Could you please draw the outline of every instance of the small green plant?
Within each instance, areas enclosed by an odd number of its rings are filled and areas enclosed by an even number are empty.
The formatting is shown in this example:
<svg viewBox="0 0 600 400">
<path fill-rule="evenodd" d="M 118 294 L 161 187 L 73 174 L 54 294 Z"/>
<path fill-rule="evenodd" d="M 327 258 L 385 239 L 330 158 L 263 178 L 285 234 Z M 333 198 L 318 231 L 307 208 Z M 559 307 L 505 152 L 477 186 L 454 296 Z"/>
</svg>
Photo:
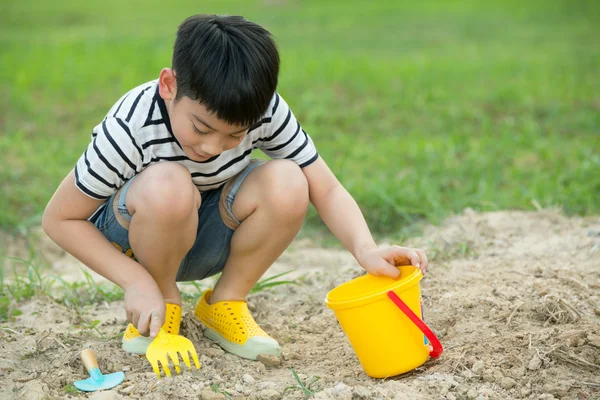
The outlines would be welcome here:
<svg viewBox="0 0 600 400">
<path fill-rule="evenodd" d="M 99 336 L 100 338 L 105 339 L 106 339 L 104 335 L 99 331 L 97 327 L 101 322 L 100 320 L 93 320 L 81 325 L 81 329 L 80 333 L 84 333 L 89 332 L 89 333 L 96 332 Z"/>
<path fill-rule="evenodd" d="M 72 282 L 68 282 L 61 278 L 53 275 L 49 276 L 56 281 L 64 286 L 65 291 L 60 299 L 57 299 L 58 302 L 76 308 L 83 306 L 85 302 L 84 299 L 85 296 L 80 293 L 84 290 L 79 290 L 86 286 L 85 282 L 78 281 Z"/>
<path fill-rule="evenodd" d="M 471 241 L 466 240 L 454 243 L 448 243 L 443 241 L 433 242 L 428 245 L 428 254 L 430 261 L 442 261 L 458 257 L 463 258 L 467 258 L 477 256 L 477 253 L 473 247 Z"/>
<path fill-rule="evenodd" d="M 67 384 L 64 388 L 65 393 L 73 394 L 80 393 L 80 391 L 72 384 Z"/>
<path fill-rule="evenodd" d="M 4 272 L 4 266 L 2 269 L 2 292 L 10 293 L 15 301 L 27 300 L 35 295 L 43 294 L 47 294 L 52 283 L 49 277 L 42 277 L 39 271 L 39 268 L 27 260 L 21 258 L 2 256 L 6 260 L 13 260 L 27 265 L 27 272 L 26 277 L 22 277 L 23 274 L 17 272 L 16 267 L 13 267 L 13 281 L 9 283 L 5 283 Z"/>
<path fill-rule="evenodd" d="M 186 286 L 190 285 L 194 287 L 195 291 L 191 293 L 185 290 L 181 290 L 182 301 L 183 300 L 184 301 L 193 303 L 194 302 L 198 299 L 204 290 L 204 287 L 196 282 L 197 281 L 192 281 L 184 283 Z"/>
<path fill-rule="evenodd" d="M 302 391 L 305 397 L 308 398 L 312 397 L 318 390 L 315 389 L 314 386 L 320 379 L 318 376 L 314 376 L 306 380 L 304 383 L 293 368 L 290 369 L 297 383 L 296 385 L 289 386 L 284 389 L 284 395 L 288 390 L 291 391 L 298 390 Z"/>
<path fill-rule="evenodd" d="M 98 284 L 93 278 L 91 274 L 87 270 L 82 270 L 89 288 L 91 289 L 91 299 L 96 300 L 94 301 L 103 300 L 109 302 L 123 299 L 123 293 L 120 288 L 113 284 L 108 287 Z"/>
<path fill-rule="evenodd" d="M 60 277 L 52 275 L 48 277 L 63 285 L 67 289 L 60 298 L 56 298 L 57 301 L 71 307 L 79 308 L 83 306 L 97 303 L 103 301 L 110 302 L 123 299 L 123 292 L 117 285 L 101 285 L 94 281 L 91 275 L 88 271 L 83 270 L 85 281 L 68 282 Z"/>
<path fill-rule="evenodd" d="M 1 264 L 0 262 L 0 294 L 3 293 L 5 284 L 4 266 L 4 262 L 3 260 Z"/>
<path fill-rule="evenodd" d="M 211 385 L 211 388 L 213 392 L 222 394 L 229 400 L 232 398 L 230 393 L 225 390 L 221 388 L 220 388 L 218 383 L 216 383 Z"/>
<path fill-rule="evenodd" d="M 251 290 L 250 293 L 257 293 L 265 290 L 269 288 L 277 286 L 290 284 L 295 285 L 300 285 L 300 283 L 296 281 L 286 280 L 275 280 L 278 278 L 288 274 L 296 270 L 290 270 L 259 281 L 255 285 Z"/>
<path fill-rule="evenodd" d="M 20 310 L 12 306 L 9 296 L 0 296 L 0 322 L 6 321 L 14 317 L 23 314 Z"/>
<path fill-rule="evenodd" d="M 111 302 L 123 299 L 123 292 L 119 287 L 113 284 L 98 284 L 87 270 L 83 270 L 85 281 L 68 282 L 59 276 L 51 275 L 44 276 L 40 272 L 39 267 L 30 261 L 16 257 L 0 256 L 0 322 L 5 321 L 22 313 L 14 304 L 29 299 L 37 295 L 47 296 L 54 301 L 70 306 L 77 314 L 83 306 L 103 302 Z M 11 280 L 7 282 L 5 271 L 5 264 L 7 260 L 25 264 L 27 271 L 26 275 L 14 265 Z M 61 284 L 65 290 L 60 291 L 50 290 L 56 282 Z M 88 325 L 84 327 L 83 331 L 89 331 L 94 330 L 103 337 L 101 333 L 93 326 Z M 31 252 L 30 257 L 34 260 L 35 254 Z"/>
<path fill-rule="evenodd" d="M 0 265 L 0 322 L 5 321 L 22 314 L 22 313 L 14 304 L 19 301 L 28 299 L 37 294 L 45 293 L 49 286 L 41 276 L 38 269 L 28 261 L 20 258 L 12 257 L 2 256 L 2 262 Z M 7 282 L 5 278 L 5 268 L 4 261 L 11 260 L 26 264 L 28 266 L 27 277 L 22 277 L 22 274 L 17 273 L 16 267 L 13 267 L 14 282 Z"/>
</svg>

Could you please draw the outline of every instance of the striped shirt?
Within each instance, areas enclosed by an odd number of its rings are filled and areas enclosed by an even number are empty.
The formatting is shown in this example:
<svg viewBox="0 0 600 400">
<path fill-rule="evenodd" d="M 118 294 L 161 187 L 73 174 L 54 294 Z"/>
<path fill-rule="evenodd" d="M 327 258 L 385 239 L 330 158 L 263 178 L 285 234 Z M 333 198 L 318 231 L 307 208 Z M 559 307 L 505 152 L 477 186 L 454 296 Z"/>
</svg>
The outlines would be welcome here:
<svg viewBox="0 0 600 400">
<path fill-rule="evenodd" d="M 273 97 L 267 111 L 260 121 L 249 129 L 248 133 L 238 146 L 202 162 L 194 161 L 187 157 L 173 134 L 165 104 L 158 91 L 158 80 L 140 86 L 127 93 L 114 105 L 101 123 L 94 128 L 89 146 L 77 162 L 75 169 L 76 185 L 85 194 L 95 199 L 107 199 L 130 179 L 152 164 L 164 161 L 178 162 L 190 171 L 193 182 L 201 192 L 217 188 L 221 186 L 241 171 L 249 164 L 252 150 L 259 149 L 271 158 L 292 160 L 303 168 L 317 160 L 318 153 L 310 137 L 301 127 L 283 98 L 277 92 Z"/>
</svg>

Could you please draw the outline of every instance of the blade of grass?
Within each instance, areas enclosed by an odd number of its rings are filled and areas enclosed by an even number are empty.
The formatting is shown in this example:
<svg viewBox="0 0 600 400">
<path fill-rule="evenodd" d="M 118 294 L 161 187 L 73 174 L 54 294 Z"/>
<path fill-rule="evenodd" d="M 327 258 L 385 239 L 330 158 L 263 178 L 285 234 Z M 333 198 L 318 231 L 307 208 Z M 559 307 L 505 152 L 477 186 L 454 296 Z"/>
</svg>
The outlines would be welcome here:
<svg viewBox="0 0 600 400">
<path fill-rule="evenodd" d="M 300 283 L 295 281 L 288 280 L 276 281 L 275 279 L 288 274 L 296 270 L 289 270 L 265 279 L 261 280 L 255 284 L 255 286 L 251 289 L 250 293 L 257 293 L 276 286 L 293 284 L 291 285 L 300 285 Z"/>
</svg>

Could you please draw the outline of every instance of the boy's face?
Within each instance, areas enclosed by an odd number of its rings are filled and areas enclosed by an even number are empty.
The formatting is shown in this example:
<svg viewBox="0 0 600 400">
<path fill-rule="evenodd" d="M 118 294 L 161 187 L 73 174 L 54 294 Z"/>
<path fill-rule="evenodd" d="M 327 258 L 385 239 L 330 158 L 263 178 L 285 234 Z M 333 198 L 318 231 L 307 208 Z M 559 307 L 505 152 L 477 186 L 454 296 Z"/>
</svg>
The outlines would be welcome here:
<svg viewBox="0 0 600 400">
<path fill-rule="evenodd" d="M 195 161 L 205 161 L 239 145 L 248 132 L 248 127 L 229 124 L 218 119 L 215 114 L 208 112 L 205 106 L 185 96 L 175 101 L 176 91 L 176 82 L 172 69 L 166 68 L 161 71 L 159 82 L 159 93 L 165 102 L 169 116 L 173 133 L 181 145 L 187 157 Z"/>
</svg>

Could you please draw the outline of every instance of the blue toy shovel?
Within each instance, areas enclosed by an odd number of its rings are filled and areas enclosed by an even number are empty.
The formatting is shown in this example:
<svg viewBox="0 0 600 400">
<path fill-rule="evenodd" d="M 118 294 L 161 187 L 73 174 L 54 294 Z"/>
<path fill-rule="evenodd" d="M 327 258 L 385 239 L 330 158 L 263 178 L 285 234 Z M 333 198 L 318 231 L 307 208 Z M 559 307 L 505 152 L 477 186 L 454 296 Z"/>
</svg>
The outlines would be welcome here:
<svg viewBox="0 0 600 400">
<path fill-rule="evenodd" d="M 103 390 L 112 388 L 123 382 L 124 378 L 124 372 L 117 372 L 105 375 L 102 374 L 99 369 L 95 353 L 92 349 L 86 349 L 82 351 L 81 356 L 83 362 L 86 369 L 90 375 L 90 378 L 74 382 L 74 386 L 81 391 L 91 392 L 99 390 Z"/>
</svg>

